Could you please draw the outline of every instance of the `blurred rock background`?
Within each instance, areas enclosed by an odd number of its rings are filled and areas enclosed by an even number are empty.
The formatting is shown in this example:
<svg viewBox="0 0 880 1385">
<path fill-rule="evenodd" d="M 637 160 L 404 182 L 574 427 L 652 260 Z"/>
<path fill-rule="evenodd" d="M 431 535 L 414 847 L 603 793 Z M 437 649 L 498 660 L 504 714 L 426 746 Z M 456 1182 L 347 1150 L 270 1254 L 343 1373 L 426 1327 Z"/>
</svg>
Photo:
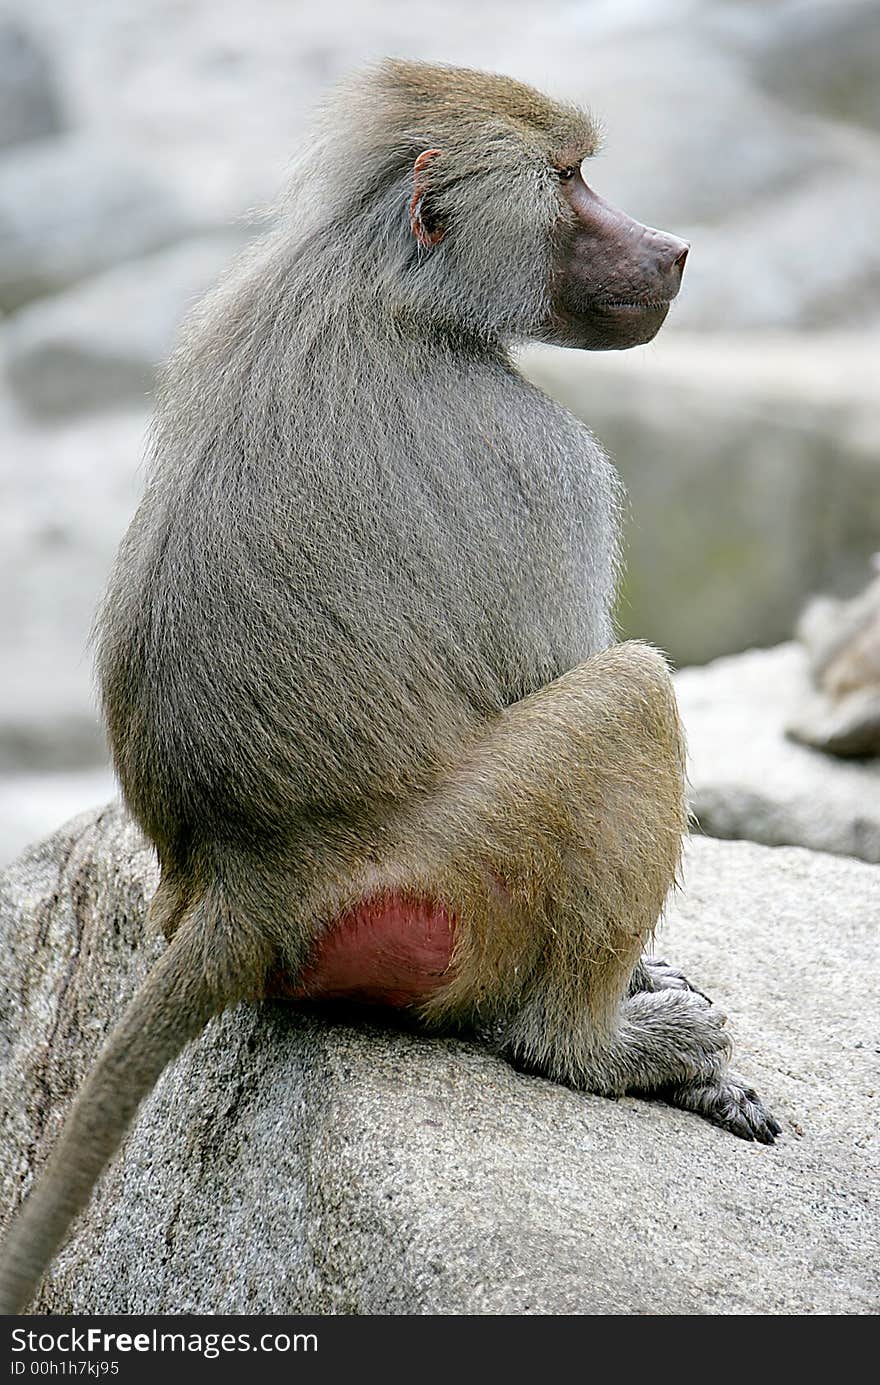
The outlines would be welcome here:
<svg viewBox="0 0 880 1385">
<path fill-rule="evenodd" d="M 109 564 L 141 488 L 140 457 L 156 366 L 167 352 L 180 317 L 252 231 L 257 211 L 276 194 L 316 98 L 337 78 L 370 58 L 392 53 L 494 68 L 591 105 L 606 120 L 609 138 L 592 174 L 597 188 L 639 218 L 690 237 L 693 247 L 682 297 L 656 344 L 603 357 L 530 348 L 522 359 L 533 377 L 584 416 L 612 453 L 629 488 L 628 571 L 619 612 L 622 631 L 652 639 L 684 665 L 785 639 L 810 591 L 853 592 L 866 581 L 868 555 L 880 546 L 878 348 L 880 333 L 880 7 L 872 0 L 456 0 L 418 7 L 400 0 L 314 5 L 292 0 L 0 0 L 0 864 L 76 810 L 108 798 L 112 787 L 92 696 L 87 631 Z"/>
</svg>

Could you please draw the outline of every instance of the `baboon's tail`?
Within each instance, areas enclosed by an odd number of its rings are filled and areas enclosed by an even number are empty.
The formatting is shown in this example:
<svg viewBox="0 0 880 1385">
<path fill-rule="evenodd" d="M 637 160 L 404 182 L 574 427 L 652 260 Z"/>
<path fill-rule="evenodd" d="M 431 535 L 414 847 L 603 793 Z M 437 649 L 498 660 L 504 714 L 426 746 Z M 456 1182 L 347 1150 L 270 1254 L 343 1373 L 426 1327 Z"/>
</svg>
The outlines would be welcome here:
<svg viewBox="0 0 880 1385">
<path fill-rule="evenodd" d="M 142 984 L 108 1039 L 68 1115 L 56 1147 L 0 1246 L 0 1315 L 20 1313 L 31 1298 L 74 1218 L 85 1206 L 102 1169 L 116 1151 L 139 1106 L 169 1062 L 227 1005 L 255 992 L 258 948 L 237 946 L 226 910 L 210 907 L 204 898 L 181 924 L 171 943 Z"/>
</svg>

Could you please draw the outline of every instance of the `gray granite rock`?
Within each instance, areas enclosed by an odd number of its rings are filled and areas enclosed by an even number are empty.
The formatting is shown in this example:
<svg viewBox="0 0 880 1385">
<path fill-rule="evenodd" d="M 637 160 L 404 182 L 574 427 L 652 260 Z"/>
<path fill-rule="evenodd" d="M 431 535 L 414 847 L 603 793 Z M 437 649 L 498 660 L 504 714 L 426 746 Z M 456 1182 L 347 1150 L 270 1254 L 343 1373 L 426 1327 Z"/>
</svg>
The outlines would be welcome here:
<svg viewBox="0 0 880 1385">
<path fill-rule="evenodd" d="M 791 642 L 771 650 L 755 650 L 718 660 L 703 668 L 686 669 L 676 674 L 676 689 L 688 739 L 692 805 L 703 833 L 722 838 L 744 838 L 769 845 L 799 845 L 880 862 L 880 760 L 843 760 L 786 739 L 785 728 L 812 696 L 805 650 Z"/>
<path fill-rule="evenodd" d="M 11 145 L 57 133 L 62 127 L 61 104 L 52 64 L 46 51 L 24 24 L 6 13 L 0 16 L 0 146 Z"/>
<path fill-rule="evenodd" d="M 822 854 L 697 839 L 690 848 L 685 887 L 661 933 L 662 948 L 725 1005 L 736 1036 L 738 1067 L 752 1077 L 785 1126 L 777 1147 L 748 1145 L 661 1103 L 588 1097 L 515 1072 L 470 1041 L 424 1038 L 381 1023 L 304 1013 L 287 1004 L 237 1009 L 216 1023 L 167 1071 L 43 1288 L 38 1307 L 55 1312 L 458 1314 L 868 1314 L 880 1309 L 875 1041 L 880 903 L 878 868 Z M 4 1206 L 18 1196 L 51 1145 L 69 1099 L 105 1031 L 159 947 L 141 934 L 145 901 L 156 880 L 152 856 L 116 808 L 79 819 L 19 860 L 0 882 L 3 957 L 0 1032 L 5 1055 L 0 1124 Z"/>
<path fill-rule="evenodd" d="M 6 333 L 5 365 L 12 396 L 30 415 L 58 417 L 126 404 L 146 406 L 159 366 L 170 353 L 181 318 L 217 279 L 242 243 L 237 236 L 226 234 L 193 238 L 171 248 L 115 266 L 61 293 L 27 306 L 12 317 Z"/>
<path fill-rule="evenodd" d="M 0 774 L 0 870 L 31 844 L 40 840 L 61 821 L 106 802 L 115 792 L 114 778 L 108 767 L 57 772 Z"/>
<path fill-rule="evenodd" d="M 880 64 L 880 12 L 874 0 L 790 0 L 772 10 L 756 55 L 755 73 L 770 89 L 801 110 L 822 110 L 831 116 L 880 129 L 880 83 L 876 80 Z"/>
<path fill-rule="evenodd" d="M 107 413 L 69 421 L 64 429 L 27 426 L 20 418 L 5 419 L 0 397 L 0 590 L 4 596 L 0 605 L 0 774 L 94 768 L 105 759 L 104 740 L 97 721 L 91 673 L 90 627 L 118 543 L 127 526 L 144 482 L 139 469 L 147 418 L 143 412 Z"/>
<path fill-rule="evenodd" d="M 731 206 L 722 221 L 711 225 L 692 225 L 687 228 L 693 247 L 675 319 L 688 328 L 711 331 L 768 327 L 817 330 L 880 322 L 880 246 L 870 231 L 880 213 L 880 151 L 859 133 L 838 131 L 827 152 L 827 163 L 786 186 L 783 195 Z"/>
<path fill-rule="evenodd" d="M 679 331 L 671 326 L 651 345 L 624 352 L 591 353 L 534 347 L 522 353 L 522 366 L 531 379 L 581 417 L 608 449 L 626 483 L 629 499 L 625 530 L 625 568 L 619 617 L 623 631 L 659 643 L 681 667 L 754 645 L 772 645 L 789 637 L 808 594 L 820 590 L 846 595 L 861 589 L 880 533 L 880 408 L 874 368 L 880 337 L 876 332 L 794 334 L 758 332 L 703 334 Z"/>
<path fill-rule="evenodd" d="M 149 166 L 112 142 L 77 133 L 10 148 L 0 155 L 0 310 L 10 312 L 34 298 L 57 292 L 95 271 L 171 243 L 194 231 L 194 221 L 173 189 Z"/>
</svg>

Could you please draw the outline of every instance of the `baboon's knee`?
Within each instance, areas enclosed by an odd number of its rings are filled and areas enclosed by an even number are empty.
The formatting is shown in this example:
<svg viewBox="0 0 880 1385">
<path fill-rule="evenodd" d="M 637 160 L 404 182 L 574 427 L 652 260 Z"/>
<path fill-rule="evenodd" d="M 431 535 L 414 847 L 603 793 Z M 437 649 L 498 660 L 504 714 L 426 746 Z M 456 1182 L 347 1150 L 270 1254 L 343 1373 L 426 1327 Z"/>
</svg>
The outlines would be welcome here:
<svg viewBox="0 0 880 1385">
<path fill-rule="evenodd" d="M 664 655 L 639 641 L 629 641 L 603 651 L 566 676 L 571 691 L 582 703 L 582 718 L 578 725 L 590 744 L 591 758 L 599 751 L 602 760 L 615 770 L 661 770 L 684 789 L 684 742 L 672 680 Z"/>
<path fill-rule="evenodd" d="M 650 646 L 634 641 L 618 645 L 598 655 L 592 673 L 602 688 L 603 712 L 601 728 L 594 737 L 593 764 L 605 819 L 601 835 L 604 841 L 614 832 L 628 857 L 630 871 L 650 882 L 659 900 L 674 880 L 687 821 L 684 742 L 673 684 L 664 656 Z"/>
<path fill-rule="evenodd" d="M 616 695 L 621 715 L 631 718 L 646 736 L 655 735 L 661 741 L 680 742 L 681 728 L 673 682 L 665 656 L 653 647 L 638 641 L 630 641 L 609 649 L 600 657 L 607 662 L 608 671 L 614 682 Z"/>
</svg>

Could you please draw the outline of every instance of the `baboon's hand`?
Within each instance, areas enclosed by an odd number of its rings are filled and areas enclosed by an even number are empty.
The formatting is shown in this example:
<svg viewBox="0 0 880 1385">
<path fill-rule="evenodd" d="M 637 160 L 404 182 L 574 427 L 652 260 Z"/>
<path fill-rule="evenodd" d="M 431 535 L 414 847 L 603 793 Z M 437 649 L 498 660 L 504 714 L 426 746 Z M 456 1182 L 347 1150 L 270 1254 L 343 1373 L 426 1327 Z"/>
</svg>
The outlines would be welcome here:
<svg viewBox="0 0 880 1385">
<path fill-rule="evenodd" d="M 772 1144 L 781 1132 L 782 1126 L 766 1109 L 755 1091 L 736 1073 L 725 1071 L 715 1080 L 696 1080 L 663 1094 L 671 1104 L 700 1114 L 713 1123 L 744 1140 Z"/>
</svg>

